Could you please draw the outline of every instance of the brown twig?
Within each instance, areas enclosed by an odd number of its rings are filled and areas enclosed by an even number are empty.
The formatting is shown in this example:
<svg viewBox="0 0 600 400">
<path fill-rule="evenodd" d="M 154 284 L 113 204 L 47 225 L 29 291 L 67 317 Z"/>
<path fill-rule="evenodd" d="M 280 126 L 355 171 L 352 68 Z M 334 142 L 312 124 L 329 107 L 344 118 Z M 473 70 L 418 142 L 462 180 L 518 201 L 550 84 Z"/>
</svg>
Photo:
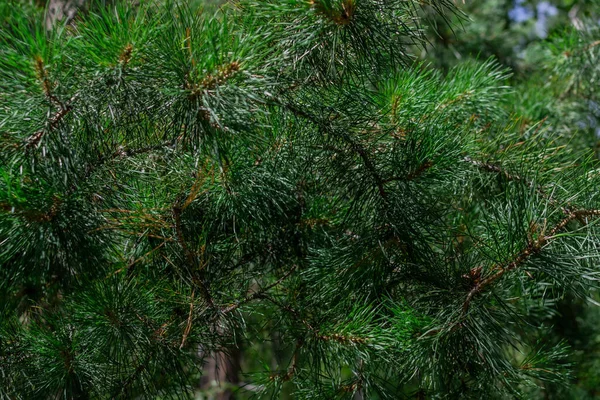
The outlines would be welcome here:
<svg viewBox="0 0 600 400">
<path fill-rule="evenodd" d="M 59 102 L 59 109 L 48 122 L 48 128 L 45 130 L 41 130 L 35 133 L 28 138 L 25 145 L 26 151 L 38 145 L 46 133 L 55 130 L 63 119 L 72 111 L 72 104 L 78 96 L 76 93 L 66 104 Z"/>
<path fill-rule="evenodd" d="M 186 327 L 184 331 L 181 343 L 179 349 L 182 349 L 185 345 L 185 343 L 190 332 L 192 327 L 193 316 L 194 302 L 195 290 L 192 290 L 189 313 Z"/>
<path fill-rule="evenodd" d="M 29 137 L 26 141 L 25 148 L 28 150 L 38 145 L 41 140 L 46 133 L 55 129 L 66 115 L 71 111 L 71 107 L 68 105 L 63 108 L 59 109 L 49 121 L 47 130 L 41 130 L 35 133 Z"/>
<path fill-rule="evenodd" d="M 133 269 L 134 265 L 143 260 L 148 256 L 158 250 L 163 246 L 166 244 L 167 240 L 165 240 L 157 246 L 147 252 L 141 256 L 127 264 L 125 267 L 120 268 L 112 273 L 112 275 L 116 275 L 126 270 L 128 271 L 128 274 L 131 274 Z"/>
<path fill-rule="evenodd" d="M 388 201 L 388 196 L 384 186 L 384 181 L 378 172 L 363 146 L 356 142 L 347 134 L 343 134 L 342 138 L 361 159 L 366 169 L 372 177 L 380 195 L 384 200 Z M 320 120 L 309 113 L 299 108 L 292 104 L 286 103 L 282 103 L 274 99 L 277 105 L 282 106 L 296 116 L 307 120 L 315 124 L 321 129 L 325 131 L 330 131 L 332 130 L 329 122 Z M 335 151 L 333 147 L 325 147 L 326 149 Z"/>
<path fill-rule="evenodd" d="M 110 155 L 98 157 L 97 160 L 90 164 L 86 167 L 85 178 L 89 178 L 95 170 L 102 166 L 106 163 L 113 160 L 136 156 L 165 148 L 172 147 L 175 145 L 172 141 L 166 141 L 159 144 L 150 146 L 146 146 L 138 148 L 128 148 L 120 147 Z"/>
<path fill-rule="evenodd" d="M 588 51 L 597 46 L 600 45 L 600 40 L 596 40 L 583 48 L 579 50 L 572 52 L 567 51 L 563 54 L 567 57 L 571 57 L 576 54 L 580 52 L 584 52 Z"/>
<path fill-rule="evenodd" d="M 265 294 L 264 298 L 272 303 L 278 307 L 284 310 L 293 315 L 295 319 L 303 324 L 307 329 L 318 336 L 318 332 L 309 322 L 302 318 L 298 312 L 289 306 L 285 304 L 279 302 L 273 298 Z"/>
<path fill-rule="evenodd" d="M 128 378 L 124 380 L 122 384 L 118 386 L 116 396 L 113 397 L 120 397 L 119 395 L 125 393 L 127 389 L 138 377 L 140 375 L 145 371 L 148 365 L 152 360 L 154 356 L 154 352 L 150 352 L 144 361 L 138 365 L 136 369 Z"/>
<path fill-rule="evenodd" d="M 184 238 L 181 221 L 181 216 L 182 210 L 178 202 L 172 207 L 172 214 L 174 222 L 174 226 L 177 240 L 179 244 L 182 248 L 190 266 L 195 264 L 194 257 L 193 253 L 188 247 L 186 242 Z"/>
<path fill-rule="evenodd" d="M 516 181 L 525 182 L 529 186 L 533 186 L 532 182 L 527 181 L 520 176 L 515 174 L 512 174 L 506 171 L 499 166 L 495 164 L 483 162 L 484 161 L 474 160 L 467 156 L 463 160 L 475 166 L 484 171 L 489 172 L 500 174 L 510 181 Z"/>
<path fill-rule="evenodd" d="M 597 40 L 591 43 L 587 46 L 585 47 L 585 51 L 592 49 L 592 48 L 597 46 L 600 45 L 600 40 Z"/>
<path fill-rule="evenodd" d="M 56 104 L 60 109 L 64 108 L 63 104 L 53 93 L 54 84 L 50 80 L 45 66 L 43 60 L 40 56 L 35 56 L 35 65 L 36 75 L 40 82 L 45 96 L 52 102 Z"/>
</svg>

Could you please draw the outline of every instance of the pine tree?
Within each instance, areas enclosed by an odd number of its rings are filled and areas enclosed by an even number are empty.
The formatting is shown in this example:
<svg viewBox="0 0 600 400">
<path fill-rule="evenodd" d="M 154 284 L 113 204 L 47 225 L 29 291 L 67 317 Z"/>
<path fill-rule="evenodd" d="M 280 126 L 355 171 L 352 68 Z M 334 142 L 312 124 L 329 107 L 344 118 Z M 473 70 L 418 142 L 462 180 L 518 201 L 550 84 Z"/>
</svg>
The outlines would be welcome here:
<svg viewBox="0 0 600 400">
<path fill-rule="evenodd" d="M 559 330 L 567 301 L 597 300 L 600 208 L 598 164 L 586 129 L 575 127 L 596 95 L 598 30 L 575 30 L 544 44 L 543 65 L 528 85 L 510 80 L 511 71 L 493 59 L 464 61 L 440 70 L 414 56 L 429 43 L 430 29 L 464 17 L 452 1 L 360 0 L 240 0 L 206 13 L 177 3 L 98 6 L 47 31 L 43 13 L 23 3 L 0 3 L 0 316 L 0 397 L 5 398 L 193 398 L 201 382 L 204 362 L 220 368 L 238 359 L 242 373 L 201 394 L 221 398 L 369 399 L 428 398 L 545 398 L 559 390 L 579 394 L 569 384 L 572 374 L 591 373 L 594 363 L 585 371 L 568 357 L 576 344 Z"/>
</svg>

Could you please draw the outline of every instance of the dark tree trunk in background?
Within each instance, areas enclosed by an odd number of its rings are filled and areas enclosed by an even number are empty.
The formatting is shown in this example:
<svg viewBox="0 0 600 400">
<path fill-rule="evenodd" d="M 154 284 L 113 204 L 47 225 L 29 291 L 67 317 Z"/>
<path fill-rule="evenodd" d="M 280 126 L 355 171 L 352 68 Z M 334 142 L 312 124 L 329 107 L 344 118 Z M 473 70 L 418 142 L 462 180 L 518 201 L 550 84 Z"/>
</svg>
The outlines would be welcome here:
<svg viewBox="0 0 600 400">
<path fill-rule="evenodd" d="M 218 400 L 231 400 L 235 398 L 231 390 L 225 387 L 229 384 L 237 386 L 239 383 L 240 359 L 240 351 L 236 349 L 232 349 L 227 352 L 213 352 L 207 359 L 203 369 L 203 375 L 201 381 L 201 388 L 206 389 L 213 387 L 213 382 L 217 382 L 217 388 L 218 392 L 213 399 Z"/>
<path fill-rule="evenodd" d="M 47 9 L 45 24 L 47 29 L 49 30 L 58 23 L 70 23 L 75 17 L 78 10 L 84 8 L 86 5 L 87 0 L 50 0 Z"/>
</svg>

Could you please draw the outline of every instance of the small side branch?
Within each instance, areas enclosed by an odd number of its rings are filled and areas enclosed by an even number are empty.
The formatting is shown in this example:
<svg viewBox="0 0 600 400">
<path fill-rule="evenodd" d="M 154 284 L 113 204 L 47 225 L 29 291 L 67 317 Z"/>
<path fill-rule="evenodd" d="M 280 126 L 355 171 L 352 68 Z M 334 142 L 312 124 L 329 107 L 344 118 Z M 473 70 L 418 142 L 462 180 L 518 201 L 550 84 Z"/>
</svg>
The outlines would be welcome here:
<svg viewBox="0 0 600 400">
<path fill-rule="evenodd" d="M 195 263 L 194 256 L 192 252 L 187 245 L 186 241 L 185 241 L 182 228 L 181 217 L 182 210 L 178 203 L 172 208 L 172 215 L 175 223 L 174 227 L 175 227 L 176 238 L 179 244 L 183 250 L 189 265 L 194 265 Z"/>
<path fill-rule="evenodd" d="M 582 53 L 584 53 L 600 45 L 600 40 L 597 40 L 592 42 L 586 46 L 573 52 L 567 51 L 563 54 L 567 57 L 572 57 L 577 54 Z"/>
<path fill-rule="evenodd" d="M 350 24 L 356 11 L 356 4 L 355 0 L 342 0 L 341 4 L 339 8 L 325 5 L 323 1 L 315 0 L 310 0 L 309 3 L 317 13 L 338 26 L 344 26 Z"/>
<path fill-rule="evenodd" d="M 221 309 L 221 312 L 224 314 L 232 312 L 239 308 L 239 307 L 252 301 L 260 298 L 264 298 L 265 294 L 271 289 L 279 285 L 289 277 L 297 270 L 297 266 L 293 266 L 290 270 L 279 279 L 275 282 L 263 288 L 259 291 L 253 293 L 238 302 Z"/>
<path fill-rule="evenodd" d="M 32 135 L 26 140 L 25 149 L 28 150 L 38 145 L 46 133 L 50 132 L 56 129 L 62 121 L 72 110 L 72 104 L 77 97 L 77 94 L 71 98 L 67 104 L 59 103 L 59 109 L 48 122 L 47 129 L 38 131 Z"/>
<path fill-rule="evenodd" d="M 411 181 L 417 179 L 430 169 L 434 164 L 430 161 L 425 161 L 415 170 L 403 176 L 398 176 L 390 178 L 383 180 L 384 184 L 396 181 Z"/>
<path fill-rule="evenodd" d="M 293 354 L 291 362 L 285 374 L 280 375 L 281 380 L 285 381 L 289 381 L 296 374 L 298 363 L 300 349 L 303 347 L 304 343 L 303 339 L 298 339 Z"/>
<path fill-rule="evenodd" d="M 557 207 L 558 202 L 541 187 L 537 185 L 533 182 L 517 174 L 512 173 L 495 164 L 474 160 L 469 157 L 465 157 L 464 161 L 477 167 L 483 171 L 498 174 L 508 181 L 519 182 L 534 190 L 542 197 L 548 200 L 549 203 Z M 567 202 L 567 208 L 561 207 L 565 213 L 568 215 L 572 206 Z"/>
<path fill-rule="evenodd" d="M 368 156 L 364 148 L 359 144 L 352 141 L 349 137 L 345 137 L 345 140 L 349 142 L 353 150 L 359 155 L 363 162 L 366 168 L 369 172 L 373 179 L 381 197 L 385 200 L 387 200 L 388 196 L 386 191 L 384 187 L 384 182 L 383 180 L 377 171 L 374 164 Z"/>
<path fill-rule="evenodd" d="M 53 93 L 54 84 L 50 81 L 47 70 L 41 57 L 37 56 L 34 63 L 37 77 L 41 84 L 44 94 L 51 103 L 58 107 L 58 111 L 49 119 L 47 129 L 36 132 L 27 139 L 25 147 L 28 150 L 38 145 L 46 133 L 57 128 L 60 123 L 72 109 L 71 104 L 77 96 L 72 97 L 66 105 Z"/>
<path fill-rule="evenodd" d="M 501 168 L 500 166 L 493 164 L 475 160 L 467 156 L 462 160 L 477 167 L 482 171 L 494 173 L 502 175 L 506 180 L 513 181 L 525 182 L 529 187 L 533 186 L 532 182 L 527 181 L 519 175 L 510 173 Z"/>
<path fill-rule="evenodd" d="M 119 397 L 126 392 L 129 386 L 134 383 L 137 378 L 147 369 L 148 365 L 152 360 L 154 356 L 153 352 L 151 352 L 144 361 L 140 363 L 134 372 L 118 387 L 118 391 L 114 397 Z"/>
<path fill-rule="evenodd" d="M 177 241 L 183 250 L 189 266 L 193 267 L 197 264 L 193 252 L 188 247 L 183 234 L 181 219 L 182 208 L 178 202 L 173 206 L 172 213 L 175 224 L 175 230 Z M 201 290 L 202 296 L 205 301 L 213 309 L 217 309 L 205 281 L 202 272 L 201 275 L 198 279 L 194 279 L 194 283 L 198 285 Z"/>
<path fill-rule="evenodd" d="M 35 222 L 40 223 L 53 221 L 58 214 L 60 210 L 62 204 L 62 200 L 58 197 L 54 196 L 52 200 L 52 204 L 47 211 L 33 210 L 22 208 L 18 208 L 8 203 L 0 203 L 0 210 L 9 214 L 12 214 L 20 216 L 29 222 Z"/>
<path fill-rule="evenodd" d="M 327 342 L 335 342 L 344 345 L 356 345 L 368 343 L 369 339 L 351 335 L 329 334 L 330 335 L 323 334 L 317 329 L 310 324 L 310 323 L 300 316 L 299 312 L 288 306 L 277 301 L 271 297 L 265 295 L 265 298 L 280 308 L 293 316 L 295 320 L 299 322 L 306 327 L 313 337 L 317 340 Z"/>
<path fill-rule="evenodd" d="M 90 177 L 94 171 L 103 166 L 104 164 L 113 160 L 128 158 L 143 154 L 168 148 L 172 148 L 176 145 L 171 141 L 166 141 L 159 144 L 150 146 L 146 146 L 138 148 L 125 148 L 121 146 L 114 152 L 111 154 L 98 157 L 95 161 L 89 164 L 86 168 L 84 179 L 86 179 Z"/>
<path fill-rule="evenodd" d="M 28 150 L 38 145 L 46 133 L 52 131 L 57 128 L 60 123 L 64 118 L 72 109 L 69 104 L 64 107 L 65 108 L 60 108 L 49 121 L 47 130 L 41 130 L 30 136 L 26 141 L 25 148 Z"/>
</svg>

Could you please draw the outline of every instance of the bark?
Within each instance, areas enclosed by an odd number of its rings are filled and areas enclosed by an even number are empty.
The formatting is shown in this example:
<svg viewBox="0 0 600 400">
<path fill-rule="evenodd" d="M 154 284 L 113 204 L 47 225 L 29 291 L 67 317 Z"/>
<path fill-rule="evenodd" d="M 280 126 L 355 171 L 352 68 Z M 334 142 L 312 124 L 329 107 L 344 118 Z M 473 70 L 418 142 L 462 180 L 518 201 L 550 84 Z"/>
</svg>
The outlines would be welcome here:
<svg viewBox="0 0 600 400">
<path fill-rule="evenodd" d="M 234 394 L 230 389 L 226 387 L 229 384 L 237 386 L 239 383 L 240 359 L 240 351 L 236 349 L 232 349 L 227 352 L 216 352 L 210 355 L 207 362 L 204 366 L 204 370 L 200 386 L 204 389 L 212 388 L 216 384 L 218 391 L 213 400 L 231 400 L 235 398 Z"/>
<path fill-rule="evenodd" d="M 50 0 L 47 8 L 45 24 L 47 29 L 50 30 L 59 23 L 70 24 L 75 17 L 78 11 L 86 6 L 87 0 Z"/>
</svg>

